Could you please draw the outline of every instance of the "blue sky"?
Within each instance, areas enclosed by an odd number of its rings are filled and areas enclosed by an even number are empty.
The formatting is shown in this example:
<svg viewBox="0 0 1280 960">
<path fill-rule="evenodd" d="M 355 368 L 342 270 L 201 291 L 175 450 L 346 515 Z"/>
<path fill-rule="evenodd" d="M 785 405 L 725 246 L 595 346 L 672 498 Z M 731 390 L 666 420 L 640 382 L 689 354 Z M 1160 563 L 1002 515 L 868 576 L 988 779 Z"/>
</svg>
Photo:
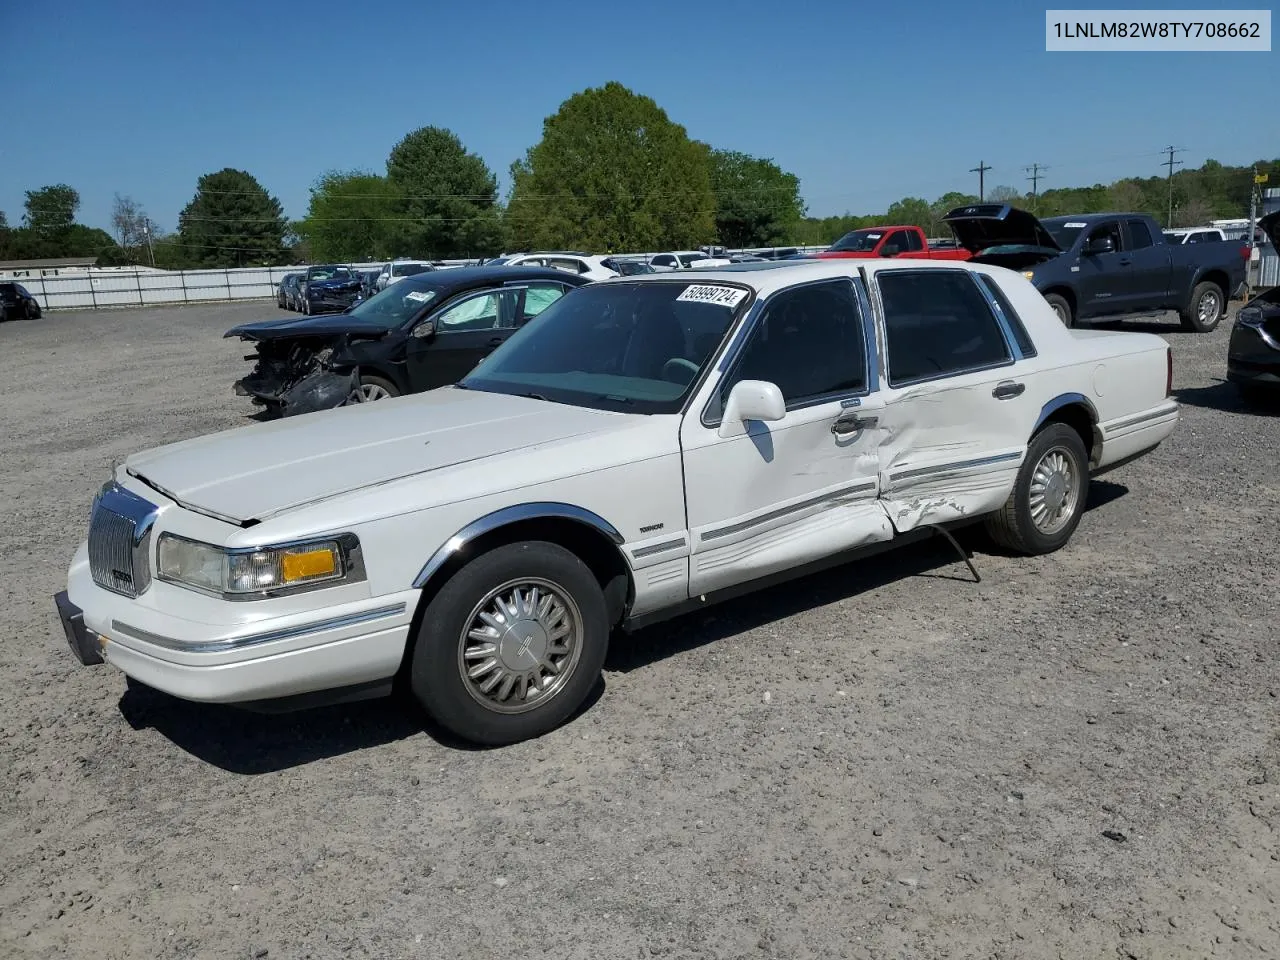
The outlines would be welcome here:
<svg viewBox="0 0 1280 960">
<path fill-rule="evenodd" d="M 1023 165 L 1048 164 L 1042 188 L 1109 181 L 1128 174 L 1159 175 L 1165 144 L 1188 148 L 1178 158 L 1195 167 L 1208 157 L 1237 164 L 1280 154 L 1280 127 L 1274 121 L 1275 53 L 1045 53 L 1043 4 L 914 1 L 889 4 L 851 0 L 692 2 L 597 2 L 357 3 L 222 0 L 218 4 L 70 0 L 44 6 L 16 1 L 0 4 L 0 34 L 10 38 L 0 69 L 8 122 L 0 144 L 0 207 L 15 225 L 21 220 L 24 190 L 63 181 L 81 191 L 80 221 L 108 228 L 113 192 L 131 195 L 166 229 L 173 229 L 201 174 L 230 166 L 250 171 L 296 218 L 305 214 L 310 183 L 325 169 L 382 169 L 391 146 L 410 129 L 429 124 L 450 128 L 507 183 L 507 168 L 540 137 L 542 120 L 572 93 L 613 79 L 654 98 L 692 137 L 769 158 L 798 175 L 811 215 L 877 212 L 907 194 L 933 199 L 950 189 L 977 191 L 972 166 L 988 163 L 987 183 L 1025 186 Z"/>
</svg>

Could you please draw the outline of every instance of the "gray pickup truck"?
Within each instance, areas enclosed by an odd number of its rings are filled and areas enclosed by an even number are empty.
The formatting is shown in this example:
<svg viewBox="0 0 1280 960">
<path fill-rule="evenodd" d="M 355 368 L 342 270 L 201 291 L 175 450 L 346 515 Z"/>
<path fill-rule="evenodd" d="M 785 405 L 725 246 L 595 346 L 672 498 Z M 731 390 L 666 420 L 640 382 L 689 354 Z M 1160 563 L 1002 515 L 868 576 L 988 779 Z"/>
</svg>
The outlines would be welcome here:
<svg viewBox="0 0 1280 960">
<path fill-rule="evenodd" d="M 957 208 L 943 217 L 975 262 L 985 262 L 1020 271 L 1038 288 L 1066 326 L 1177 310 L 1184 329 L 1199 332 L 1213 331 L 1225 313 L 1227 302 L 1245 288 L 1248 249 L 1238 240 L 1179 245 L 1168 244 L 1157 221 L 1140 213 L 1100 213 L 1040 219 L 1025 211 L 1002 204 L 978 204 Z"/>
</svg>

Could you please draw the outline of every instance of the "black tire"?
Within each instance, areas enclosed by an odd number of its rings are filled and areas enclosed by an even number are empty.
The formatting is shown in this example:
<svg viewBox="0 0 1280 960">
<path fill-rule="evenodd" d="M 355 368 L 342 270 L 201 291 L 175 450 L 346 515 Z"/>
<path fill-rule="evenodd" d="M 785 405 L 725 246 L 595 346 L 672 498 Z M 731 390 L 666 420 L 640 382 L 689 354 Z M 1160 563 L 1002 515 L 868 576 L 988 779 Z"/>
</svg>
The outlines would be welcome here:
<svg viewBox="0 0 1280 960">
<path fill-rule="evenodd" d="M 1075 327 L 1075 320 L 1073 312 L 1069 303 L 1065 298 L 1058 294 L 1045 294 L 1045 300 L 1055 312 L 1065 327 L 1070 328 Z"/>
<path fill-rule="evenodd" d="M 1079 433 L 1066 424 L 1054 422 L 1049 424 L 1032 438 L 1012 491 L 1003 508 L 985 518 L 985 526 L 992 539 L 1002 547 L 1028 555 L 1046 554 L 1057 550 L 1066 544 L 1074 532 L 1084 511 L 1089 487 L 1088 454 Z M 1046 531 L 1034 521 L 1032 513 L 1032 488 L 1038 465 L 1052 452 L 1058 452 L 1069 461 L 1075 476 L 1076 493 L 1064 522 Z"/>
<path fill-rule="evenodd" d="M 38 320 L 42 318 L 42 309 L 37 303 L 32 302 L 28 303 L 27 312 L 28 319 L 34 320 Z"/>
<path fill-rule="evenodd" d="M 1236 388 L 1239 395 L 1246 405 L 1253 406 L 1264 406 L 1273 405 L 1280 406 L 1280 391 L 1273 388 L 1261 387 L 1256 384 L 1236 382 Z"/>
<path fill-rule="evenodd" d="M 1185 330 L 1193 332 L 1210 332 L 1217 327 L 1226 310 L 1226 294 L 1217 284 L 1207 281 L 1203 281 L 1194 287 L 1186 307 L 1180 313 L 1181 326 Z"/>
<path fill-rule="evenodd" d="M 524 541 L 499 547 L 476 558 L 448 579 L 423 612 L 413 646 L 409 677 L 411 693 L 434 720 L 455 735 L 472 742 L 492 746 L 510 744 L 540 736 L 560 726 L 579 709 L 600 677 L 607 652 L 610 630 L 605 597 L 594 575 L 579 557 L 559 545 L 541 541 Z M 525 706 L 520 702 L 518 682 L 504 702 L 524 712 L 504 712 L 477 687 L 496 672 L 501 676 L 516 675 L 504 656 L 533 670 L 540 656 L 549 662 L 556 653 L 535 619 L 516 619 L 495 643 L 499 656 L 488 658 L 498 665 L 472 681 L 464 677 L 463 663 L 484 664 L 478 657 L 464 658 L 463 651 L 473 614 L 496 589 L 535 580 L 565 599 L 566 622 L 576 623 L 576 655 L 565 654 L 558 664 L 568 670 L 545 702 Z M 537 633 L 540 653 L 529 653 L 526 647 Z M 521 638 L 518 624 L 531 624 L 530 632 Z M 494 689 L 500 692 L 507 682 L 503 678 Z M 537 676 L 547 672 L 539 666 Z M 555 684 L 554 674 L 546 682 Z"/>
</svg>

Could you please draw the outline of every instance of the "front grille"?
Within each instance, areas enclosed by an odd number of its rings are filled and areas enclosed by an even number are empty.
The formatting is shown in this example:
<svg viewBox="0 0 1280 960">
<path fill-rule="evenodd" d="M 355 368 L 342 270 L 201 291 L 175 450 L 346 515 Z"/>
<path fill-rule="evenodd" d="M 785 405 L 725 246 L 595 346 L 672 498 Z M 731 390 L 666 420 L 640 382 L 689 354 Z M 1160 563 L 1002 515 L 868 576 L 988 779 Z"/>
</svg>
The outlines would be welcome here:
<svg viewBox="0 0 1280 960">
<path fill-rule="evenodd" d="M 92 580 L 105 589 L 132 598 L 146 591 L 151 582 L 149 551 L 154 506 L 113 485 L 95 500 L 90 524 L 87 547 Z"/>
</svg>

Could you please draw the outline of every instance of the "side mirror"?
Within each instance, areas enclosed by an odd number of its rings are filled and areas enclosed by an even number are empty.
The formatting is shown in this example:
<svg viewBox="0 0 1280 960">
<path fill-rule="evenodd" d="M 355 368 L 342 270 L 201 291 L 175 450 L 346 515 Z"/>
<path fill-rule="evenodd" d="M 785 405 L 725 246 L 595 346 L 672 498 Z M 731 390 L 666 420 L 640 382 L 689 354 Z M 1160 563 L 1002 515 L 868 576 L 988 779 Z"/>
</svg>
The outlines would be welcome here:
<svg viewBox="0 0 1280 960">
<path fill-rule="evenodd" d="M 427 319 L 415 327 L 412 332 L 413 337 L 419 339 L 430 339 L 436 334 L 436 325 L 434 319 Z"/>
<path fill-rule="evenodd" d="M 1105 236 L 1088 242 L 1085 246 L 1083 251 L 1085 255 L 1096 255 L 1115 251 L 1115 243 L 1113 237 L 1109 236 Z"/>
<path fill-rule="evenodd" d="M 770 382 L 754 380 L 744 380 L 737 383 L 731 390 L 724 409 L 718 433 L 722 438 L 742 434 L 746 421 L 772 422 L 782 420 L 786 413 L 785 401 L 779 387 Z"/>
</svg>

